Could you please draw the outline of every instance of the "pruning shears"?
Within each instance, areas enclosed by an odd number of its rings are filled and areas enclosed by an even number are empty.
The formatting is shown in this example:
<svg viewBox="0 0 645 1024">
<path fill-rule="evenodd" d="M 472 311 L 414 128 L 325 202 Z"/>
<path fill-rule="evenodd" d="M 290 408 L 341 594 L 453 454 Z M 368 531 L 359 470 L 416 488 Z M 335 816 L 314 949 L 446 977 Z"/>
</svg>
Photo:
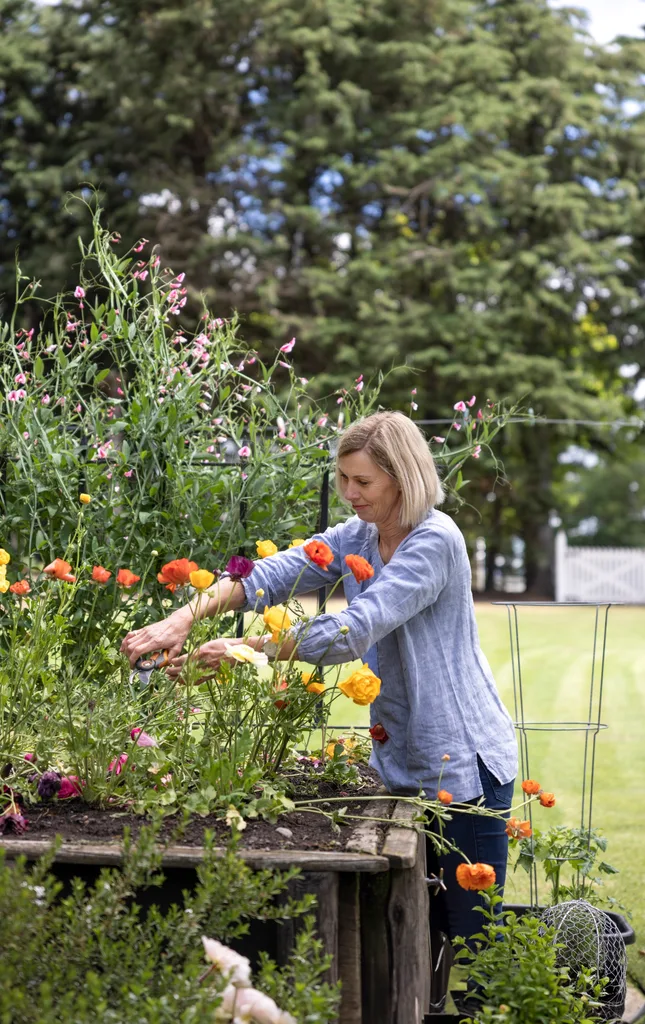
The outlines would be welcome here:
<svg viewBox="0 0 645 1024">
<path fill-rule="evenodd" d="M 135 682 L 137 676 L 141 687 L 145 687 L 149 686 L 151 674 L 156 669 L 160 669 L 165 667 L 169 664 L 168 649 L 145 657 L 140 657 L 136 662 L 130 677 L 131 682 Z"/>
</svg>

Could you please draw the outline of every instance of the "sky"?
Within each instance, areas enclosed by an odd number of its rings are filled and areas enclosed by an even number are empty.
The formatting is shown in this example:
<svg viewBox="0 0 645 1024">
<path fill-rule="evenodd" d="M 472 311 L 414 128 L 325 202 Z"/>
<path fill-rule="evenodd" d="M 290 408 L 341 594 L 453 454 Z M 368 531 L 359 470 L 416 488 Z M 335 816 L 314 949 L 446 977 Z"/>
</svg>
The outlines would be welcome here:
<svg viewBox="0 0 645 1024">
<path fill-rule="evenodd" d="M 610 42 L 618 35 L 631 35 L 639 37 L 644 37 L 642 25 L 645 24 L 645 0 L 585 0 L 551 0 L 551 5 L 555 7 L 577 7 L 586 8 L 590 15 L 590 33 L 601 44 Z"/>
</svg>

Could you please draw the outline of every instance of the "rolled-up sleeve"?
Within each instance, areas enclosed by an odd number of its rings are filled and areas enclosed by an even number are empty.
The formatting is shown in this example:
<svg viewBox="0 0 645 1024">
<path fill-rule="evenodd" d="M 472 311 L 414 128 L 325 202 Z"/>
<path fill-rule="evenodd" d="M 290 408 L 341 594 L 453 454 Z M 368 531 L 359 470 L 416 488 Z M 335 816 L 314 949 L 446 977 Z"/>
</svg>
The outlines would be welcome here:
<svg viewBox="0 0 645 1024">
<path fill-rule="evenodd" d="M 333 553 L 334 559 L 326 571 L 315 564 L 307 557 L 301 546 L 289 549 L 255 562 L 253 571 L 246 579 L 242 580 L 246 598 L 246 603 L 243 610 L 255 609 L 259 610 L 283 603 L 293 596 L 315 590 L 325 585 L 333 585 L 343 573 L 340 550 L 340 532 L 343 528 L 343 524 L 339 524 L 311 538 L 324 542 Z M 264 595 L 259 599 L 256 592 L 260 589 L 264 591 Z"/>
<path fill-rule="evenodd" d="M 340 613 L 320 615 L 293 628 L 292 635 L 297 640 L 298 658 L 313 664 L 336 664 L 363 658 L 369 649 L 382 638 L 435 602 L 449 580 L 454 569 L 456 549 L 453 536 L 445 530 L 416 531 L 403 541 L 390 561 L 375 580 Z"/>
</svg>

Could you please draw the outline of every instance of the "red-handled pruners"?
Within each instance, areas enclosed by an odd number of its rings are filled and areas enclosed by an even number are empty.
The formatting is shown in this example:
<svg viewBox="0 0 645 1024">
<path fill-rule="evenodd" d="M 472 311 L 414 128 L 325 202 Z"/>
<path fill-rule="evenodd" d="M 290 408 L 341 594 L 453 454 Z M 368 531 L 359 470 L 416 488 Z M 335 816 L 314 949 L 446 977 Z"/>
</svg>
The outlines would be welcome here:
<svg viewBox="0 0 645 1024">
<path fill-rule="evenodd" d="M 135 675 L 138 676 L 141 686 L 148 686 L 152 672 L 156 669 L 160 669 L 165 667 L 169 664 L 168 651 L 167 649 L 161 652 L 144 657 L 140 657 L 136 662 L 133 670 L 131 674 L 131 680 L 134 681 Z"/>
</svg>

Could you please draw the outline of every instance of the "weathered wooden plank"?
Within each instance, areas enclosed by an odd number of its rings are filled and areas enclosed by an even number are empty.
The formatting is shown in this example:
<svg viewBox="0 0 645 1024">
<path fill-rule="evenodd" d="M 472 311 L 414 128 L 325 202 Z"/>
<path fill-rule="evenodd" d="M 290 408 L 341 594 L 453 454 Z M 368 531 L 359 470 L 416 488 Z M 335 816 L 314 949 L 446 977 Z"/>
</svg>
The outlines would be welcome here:
<svg viewBox="0 0 645 1024">
<path fill-rule="evenodd" d="M 360 890 L 359 875 L 355 873 L 341 873 L 339 877 L 338 951 L 339 975 L 342 985 L 338 1024 L 362 1024 L 361 961 L 360 908 Z"/>
<path fill-rule="evenodd" d="M 355 826 L 345 845 L 346 851 L 351 852 L 378 855 L 380 842 L 380 822 L 370 819 L 381 819 L 390 817 L 392 800 L 375 800 L 366 803 L 361 812 L 362 816 L 366 819 Z"/>
<path fill-rule="evenodd" d="M 416 860 L 418 844 L 418 831 L 414 826 L 412 820 L 418 809 L 413 805 L 405 802 L 397 801 L 392 816 L 393 825 L 389 829 L 380 855 L 387 857 L 391 867 L 400 869 L 413 868 Z M 395 827 L 394 822 L 408 823 L 406 827 Z"/>
<path fill-rule="evenodd" d="M 289 882 L 288 891 L 291 898 L 300 899 L 305 895 L 313 893 L 316 898 L 315 918 L 318 937 L 322 940 L 325 953 L 332 956 L 331 968 L 323 975 L 323 979 L 333 984 L 338 980 L 339 974 L 338 936 L 339 922 L 339 876 L 337 872 L 326 871 L 314 872 L 307 871 Z M 285 963 L 293 949 L 300 924 L 299 919 L 289 919 L 279 923 L 277 937 L 277 952 L 278 962 Z"/>
<path fill-rule="evenodd" d="M 425 836 L 416 834 L 417 849 L 413 868 L 392 870 L 388 911 L 392 956 L 392 997 L 393 1007 L 392 1024 L 422 1024 L 429 1000 L 430 957 L 429 936 L 428 897 L 426 882 Z"/>
<path fill-rule="evenodd" d="M 308 850 L 241 850 L 238 854 L 252 869 L 271 868 L 284 869 L 293 866 L 310 871 L 342 871 L 375 873 L 388 871 L 390 863 L 386 857 L 352 852 Z M 118 865 L 122 860 L 122 848 L 120 844 L 64 843 L 55 856 L 56 862 L 105 865 Z M 5 849 L 8 860 L 23 855 L 29 860 L 37 859 L 50 850 L 53 843 L 46 840 L 0 839 L 0 846 Z M 166 867 L 194 867 L 201 862 L 205 854 L 204 847 L 170 846 L 163 853 L 162 864 Z M 225 851 L 219 847 L 215 852 L 222 856 Z"/>
<path fill-rule="evenodd" d="M 360 923 L 362 970 L 362 1024 L 392 1024 L 391 949 L 388 916 L 388 905 L 390 890 L 391 874 L 362 875 L 359 880 L 360 890 Z"/>
</svg>

